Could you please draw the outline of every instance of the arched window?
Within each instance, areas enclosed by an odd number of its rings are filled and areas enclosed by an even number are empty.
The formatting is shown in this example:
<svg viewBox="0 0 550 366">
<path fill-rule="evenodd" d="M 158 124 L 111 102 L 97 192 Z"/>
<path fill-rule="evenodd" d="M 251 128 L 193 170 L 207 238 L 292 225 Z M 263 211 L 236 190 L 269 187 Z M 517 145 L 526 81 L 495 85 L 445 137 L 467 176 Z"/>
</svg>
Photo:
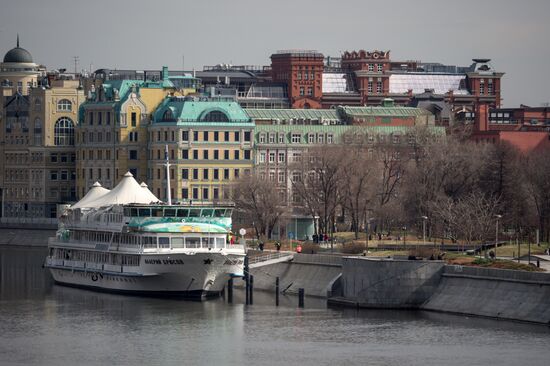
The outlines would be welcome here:
<svg viewBox="0 0 550 366">
<path fill-rule="evenodd" d="M 57 110 L 60 111 L 71 111 L 72 109 L 72 102 L 67 99 L 61 99 L 63 100 L 59 100 L 57 104 Z"/>
<path fill-rule="evenodd" d="M 172 110 L 168 109 L 164 112 L 163 117 L 163 121 L 174 121 L 174 116 Z"/>
<path fill-rule="evenodd" d="M 212 111 L 208 113 L 202 118 L 202 121 L 207 122 L 229 122 L 229 120 L 228 116 L 224 113 L 220 111 Z"/>
<path fill-rule="evenodd" d="M 74 125 L 73 121 L 69 118 L 65 117 L 61 117 L 56 121 L 54 131 L 54 142 L 56 146 L 74 146 Z"/>
</svg>

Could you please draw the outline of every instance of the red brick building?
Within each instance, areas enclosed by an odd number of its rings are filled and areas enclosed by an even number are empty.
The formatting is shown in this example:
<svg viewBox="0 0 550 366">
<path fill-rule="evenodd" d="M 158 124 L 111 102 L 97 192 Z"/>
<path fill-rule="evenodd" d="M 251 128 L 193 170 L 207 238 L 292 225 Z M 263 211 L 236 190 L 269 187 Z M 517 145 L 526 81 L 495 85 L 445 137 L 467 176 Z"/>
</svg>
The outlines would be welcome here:
<svg viewBox="0 0 550 366">
<path fill-rule="evenodd" d="M 287 51 L 279 51 L 271 56 L 271 69 L 273 82 L 283 82 L 287 84 L 289 101 L 292 108 L 316 109 L 321 108 L 322 88 L 322 77 L 324 65 L 324 57 L 320 52 L 309 50 L 289 50 Z"/>
<path fill-rule="evenodd" d="M 475 141 L 492 143 L 507 142 L 519 149 L 521 152 L 526 154 L 533 151 L 546 150 L 550 150 L 550 116 L 548 107 L 534 108 L 525 107 L 514 109 L 496 109 L 490 110 L 488 104 L 480 102 L 476 104 L 474 126 L 471 139 Z"/>
</svg>

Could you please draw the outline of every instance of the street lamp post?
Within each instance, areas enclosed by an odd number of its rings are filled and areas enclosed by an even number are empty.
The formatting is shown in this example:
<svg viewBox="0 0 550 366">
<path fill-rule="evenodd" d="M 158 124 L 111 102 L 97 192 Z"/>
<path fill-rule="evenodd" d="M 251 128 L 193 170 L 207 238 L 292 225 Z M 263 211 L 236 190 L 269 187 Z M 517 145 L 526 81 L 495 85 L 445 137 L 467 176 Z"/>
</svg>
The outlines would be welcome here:
<svg viewBox="0 0 550 366">
<path fill-rule="evenodd" d="M 404 226 L 402 227 L 403 233 L 403 240 L 404 250 L 406 250 L 406 228 L 407 230 L 406 226 Z"/>
<path fill-rule="evenodd" d="M 425 247 L 426 243 L 426 222 L 428 218 L 427 216 L 421 216 L 421 217 L 423 221 L 423 244 Z"/>
<path fill-rule="evenodd" d="M 495 243 L 495 247 L 494 251 L 495 259 L 496 261 L 497 256 L 498 238 L 498 231 L 499 219 L 502 218 L 502 215 L 498 214 L 496 216 L 495 214 L 496 222 L 496 228 Z"/>
</svg>

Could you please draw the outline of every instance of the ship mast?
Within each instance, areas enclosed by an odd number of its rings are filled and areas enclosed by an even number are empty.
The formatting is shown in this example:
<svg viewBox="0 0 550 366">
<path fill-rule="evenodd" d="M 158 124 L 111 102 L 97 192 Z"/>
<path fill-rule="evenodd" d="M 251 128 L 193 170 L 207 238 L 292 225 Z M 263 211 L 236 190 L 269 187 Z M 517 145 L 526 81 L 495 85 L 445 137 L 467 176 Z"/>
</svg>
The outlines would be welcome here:
<svg viewBox="0 0 550 366">
<path fill-rule="evenodd" d="M 166 187 L 166 193 L 168 205 L 171 205 L 171 194 L 170 175 L 170 167 L 168 151 L 168 145 L 165 145 L 165 158 L 166 174 L 166 178 L 167 182 Z"/>
</svg>

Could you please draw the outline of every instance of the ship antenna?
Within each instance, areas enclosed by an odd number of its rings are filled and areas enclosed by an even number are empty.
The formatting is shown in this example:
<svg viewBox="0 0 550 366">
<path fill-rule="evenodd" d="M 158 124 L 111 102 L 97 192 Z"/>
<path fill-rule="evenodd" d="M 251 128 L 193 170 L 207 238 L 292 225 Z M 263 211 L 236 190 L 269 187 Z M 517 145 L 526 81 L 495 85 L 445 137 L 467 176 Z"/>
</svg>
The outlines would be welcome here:
<svg viewBox="0 0 550 366">
<path fill-rule="evenodd" d="M 168 149 L 168 145 L 165 145 L 165 157 L 166 175 L 167 183 L 166 188 L 167 192 L 166 193 L 167 197 L 168 205 L 171 205 L 171 195 L 170 176 L 170 167 Z"/>
</svg>

